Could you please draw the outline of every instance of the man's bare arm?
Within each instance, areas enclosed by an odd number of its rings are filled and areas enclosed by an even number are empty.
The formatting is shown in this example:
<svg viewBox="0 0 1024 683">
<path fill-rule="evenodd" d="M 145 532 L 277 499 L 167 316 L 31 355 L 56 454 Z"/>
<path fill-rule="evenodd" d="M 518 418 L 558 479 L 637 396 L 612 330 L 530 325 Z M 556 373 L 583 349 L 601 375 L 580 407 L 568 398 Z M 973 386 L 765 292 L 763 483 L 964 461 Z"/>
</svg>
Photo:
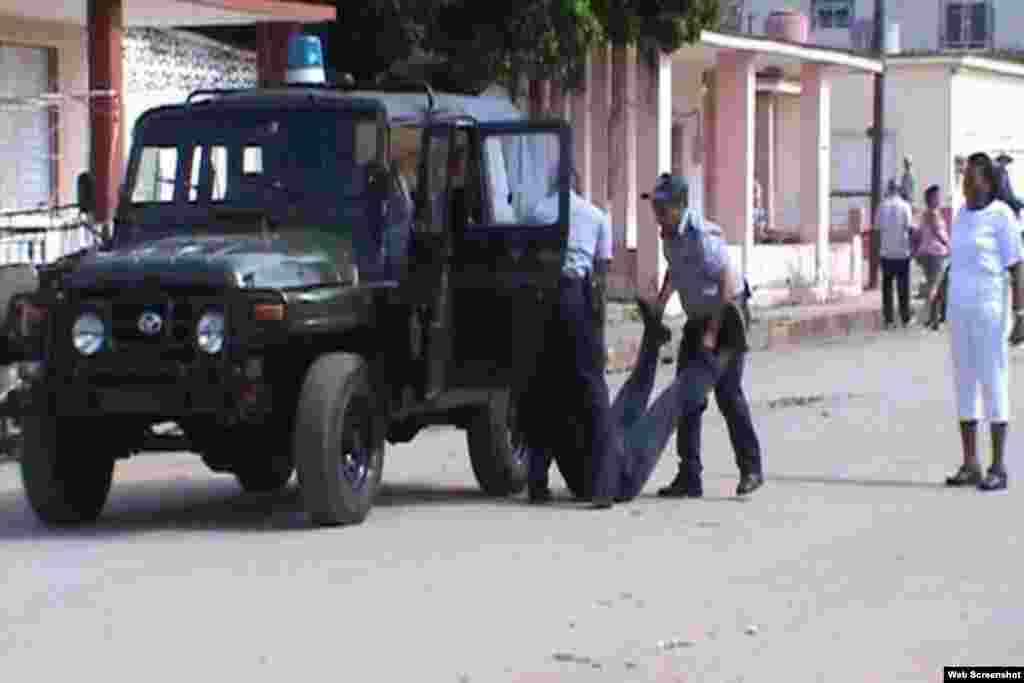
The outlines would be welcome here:
<svg viewBox="0 0 1024 683">
<path fill-rule="evenodd" d="M 1024 311 L 1024 292 L 1021 287 L 1022 283 L 1021 273 L 1022 267 L 1021 262 L 1017 262 L 1008 268 L 1010 279 L 1012 302 L 1012 308 L 1014 315 L 1014 320 L 1010 337 L 1010 343 L 1015 345 L 1024 342 L 1024 317 L 1022 317 L 1022 311 Z"/>
</svg>

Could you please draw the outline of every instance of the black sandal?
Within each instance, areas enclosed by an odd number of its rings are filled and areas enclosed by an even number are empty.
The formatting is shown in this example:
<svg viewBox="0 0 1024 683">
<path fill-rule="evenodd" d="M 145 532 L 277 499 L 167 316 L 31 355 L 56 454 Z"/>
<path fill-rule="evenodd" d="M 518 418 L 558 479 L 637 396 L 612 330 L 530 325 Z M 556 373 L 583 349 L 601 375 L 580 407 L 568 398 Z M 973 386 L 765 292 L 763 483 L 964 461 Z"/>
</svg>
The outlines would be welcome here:
<svg viewBox="0 0 1024 683">
<path fill-rule="evenodd" d="M 978 483 L 978 488 L 983 491 L 994 491 L 1007 489 L 1008 483 L 1007 472 L 1003 469 L 990 468 L 983 480 Z"/>
<path fill-rule="evenodd" d="M 961 466 L 955 474 L 946 478 L 946 485 L 952 487 L 973 486 L 977 486 L 981 484 L 983 479 L 980 467 L 976 466 L 972 467 L 965 464 Z"/>
</svg>

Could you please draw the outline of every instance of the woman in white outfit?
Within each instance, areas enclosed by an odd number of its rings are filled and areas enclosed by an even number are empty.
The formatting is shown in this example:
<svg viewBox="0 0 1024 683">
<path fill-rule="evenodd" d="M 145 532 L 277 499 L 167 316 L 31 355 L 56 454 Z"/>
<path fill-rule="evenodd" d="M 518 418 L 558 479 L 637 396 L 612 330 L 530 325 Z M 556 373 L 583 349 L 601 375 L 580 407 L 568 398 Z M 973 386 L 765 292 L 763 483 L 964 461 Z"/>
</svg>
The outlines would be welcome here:
<svg viewBox="0 0 1024 683">
<path fill-rule="evenodd" d="M 950 486 L 975 486 L 986 491 L 1004 489 L 1007 485 L 1007 474 L 1003 459 L 1007 427 L 1010 416 L 1009 383 L 1009 342 L 1015 344 L 1024 340 L 1024 303 L 1019 286 L 1022 249 L 1020 226 L 1013 212 L 1006 203 L 996 198 L 998 188 L 995 167 L 987 154 L 976 154 L 969 157 L 963 184 L 966 205 L 958 211 L 952 230 L 948 296 L 948 315 L 950 324 L 956 398 L 963 452 L 963 465 L 945 482 Z M 984 477 L 977 456 L 977 424 L 981 417 L 982 405 L 991 430 L 992 463 Z M 1007 272 L 1012 292 L 1013 330 L 1007 328 Z"/>
</svg>

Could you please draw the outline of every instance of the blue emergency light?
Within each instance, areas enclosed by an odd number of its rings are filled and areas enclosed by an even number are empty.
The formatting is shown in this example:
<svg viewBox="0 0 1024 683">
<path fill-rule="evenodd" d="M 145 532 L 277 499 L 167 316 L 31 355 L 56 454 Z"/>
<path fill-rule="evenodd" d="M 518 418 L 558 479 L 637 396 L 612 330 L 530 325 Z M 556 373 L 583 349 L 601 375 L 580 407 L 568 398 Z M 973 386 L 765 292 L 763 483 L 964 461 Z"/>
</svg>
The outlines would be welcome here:
<svg viewBox="0 0 1024 683">
<path fill-rule="evenodd" d="M 322 44 L 318 37 L 310 35 L 298 35 L 289 39 L 286 78 L 286 82 L 290 84 L 324 84 L 326 80 Z"/>
</svg>

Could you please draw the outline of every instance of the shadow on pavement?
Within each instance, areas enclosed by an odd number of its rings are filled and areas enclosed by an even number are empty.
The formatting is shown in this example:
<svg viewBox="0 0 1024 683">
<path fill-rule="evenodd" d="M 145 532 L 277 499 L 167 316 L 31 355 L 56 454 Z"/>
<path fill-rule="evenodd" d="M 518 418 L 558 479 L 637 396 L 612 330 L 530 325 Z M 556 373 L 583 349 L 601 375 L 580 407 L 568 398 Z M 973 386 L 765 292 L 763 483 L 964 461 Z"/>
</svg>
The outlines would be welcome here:
<svg viewBox="0 0 1024 683">
<path fill-rule="evenodd" d="M 870 488 L 903 488 L 937 490 L 949 488 L 942 482 L 892 480 L 814 476 L 782 475 L 769 475 L 766 480 L 766 487 L 774 483 L 819 484 L 856 486 Z"/>
<path fill-rule="evenodd" d="M 190 481 L 161 480 L 116 482 L 107 505 L 98 521 L 91 525 L 51 530 L 36 519 L 20 487 L 0 494 L 0 540 L 38 540 L 42 538 L 99 538 L 159 531 L 182 530 L 248 532 L 315 531 L 302 508 L 298 487 L 294 478 L 286 490 L 277 493 L 251 494 L 241 492 L 233 480 L 226 478 L 209 478 Z M 482 505 L 527 506 L 524 497 L 491 498 L 474 488 L 464 487 L 447 488 L 418 483 L 404 483 L 395 485 L 383 485 L 375 504 L 375 508 L 393 508 L 421 506 Z M 365 524 L 373 524 L 373 511 Z"/>
</svg>

